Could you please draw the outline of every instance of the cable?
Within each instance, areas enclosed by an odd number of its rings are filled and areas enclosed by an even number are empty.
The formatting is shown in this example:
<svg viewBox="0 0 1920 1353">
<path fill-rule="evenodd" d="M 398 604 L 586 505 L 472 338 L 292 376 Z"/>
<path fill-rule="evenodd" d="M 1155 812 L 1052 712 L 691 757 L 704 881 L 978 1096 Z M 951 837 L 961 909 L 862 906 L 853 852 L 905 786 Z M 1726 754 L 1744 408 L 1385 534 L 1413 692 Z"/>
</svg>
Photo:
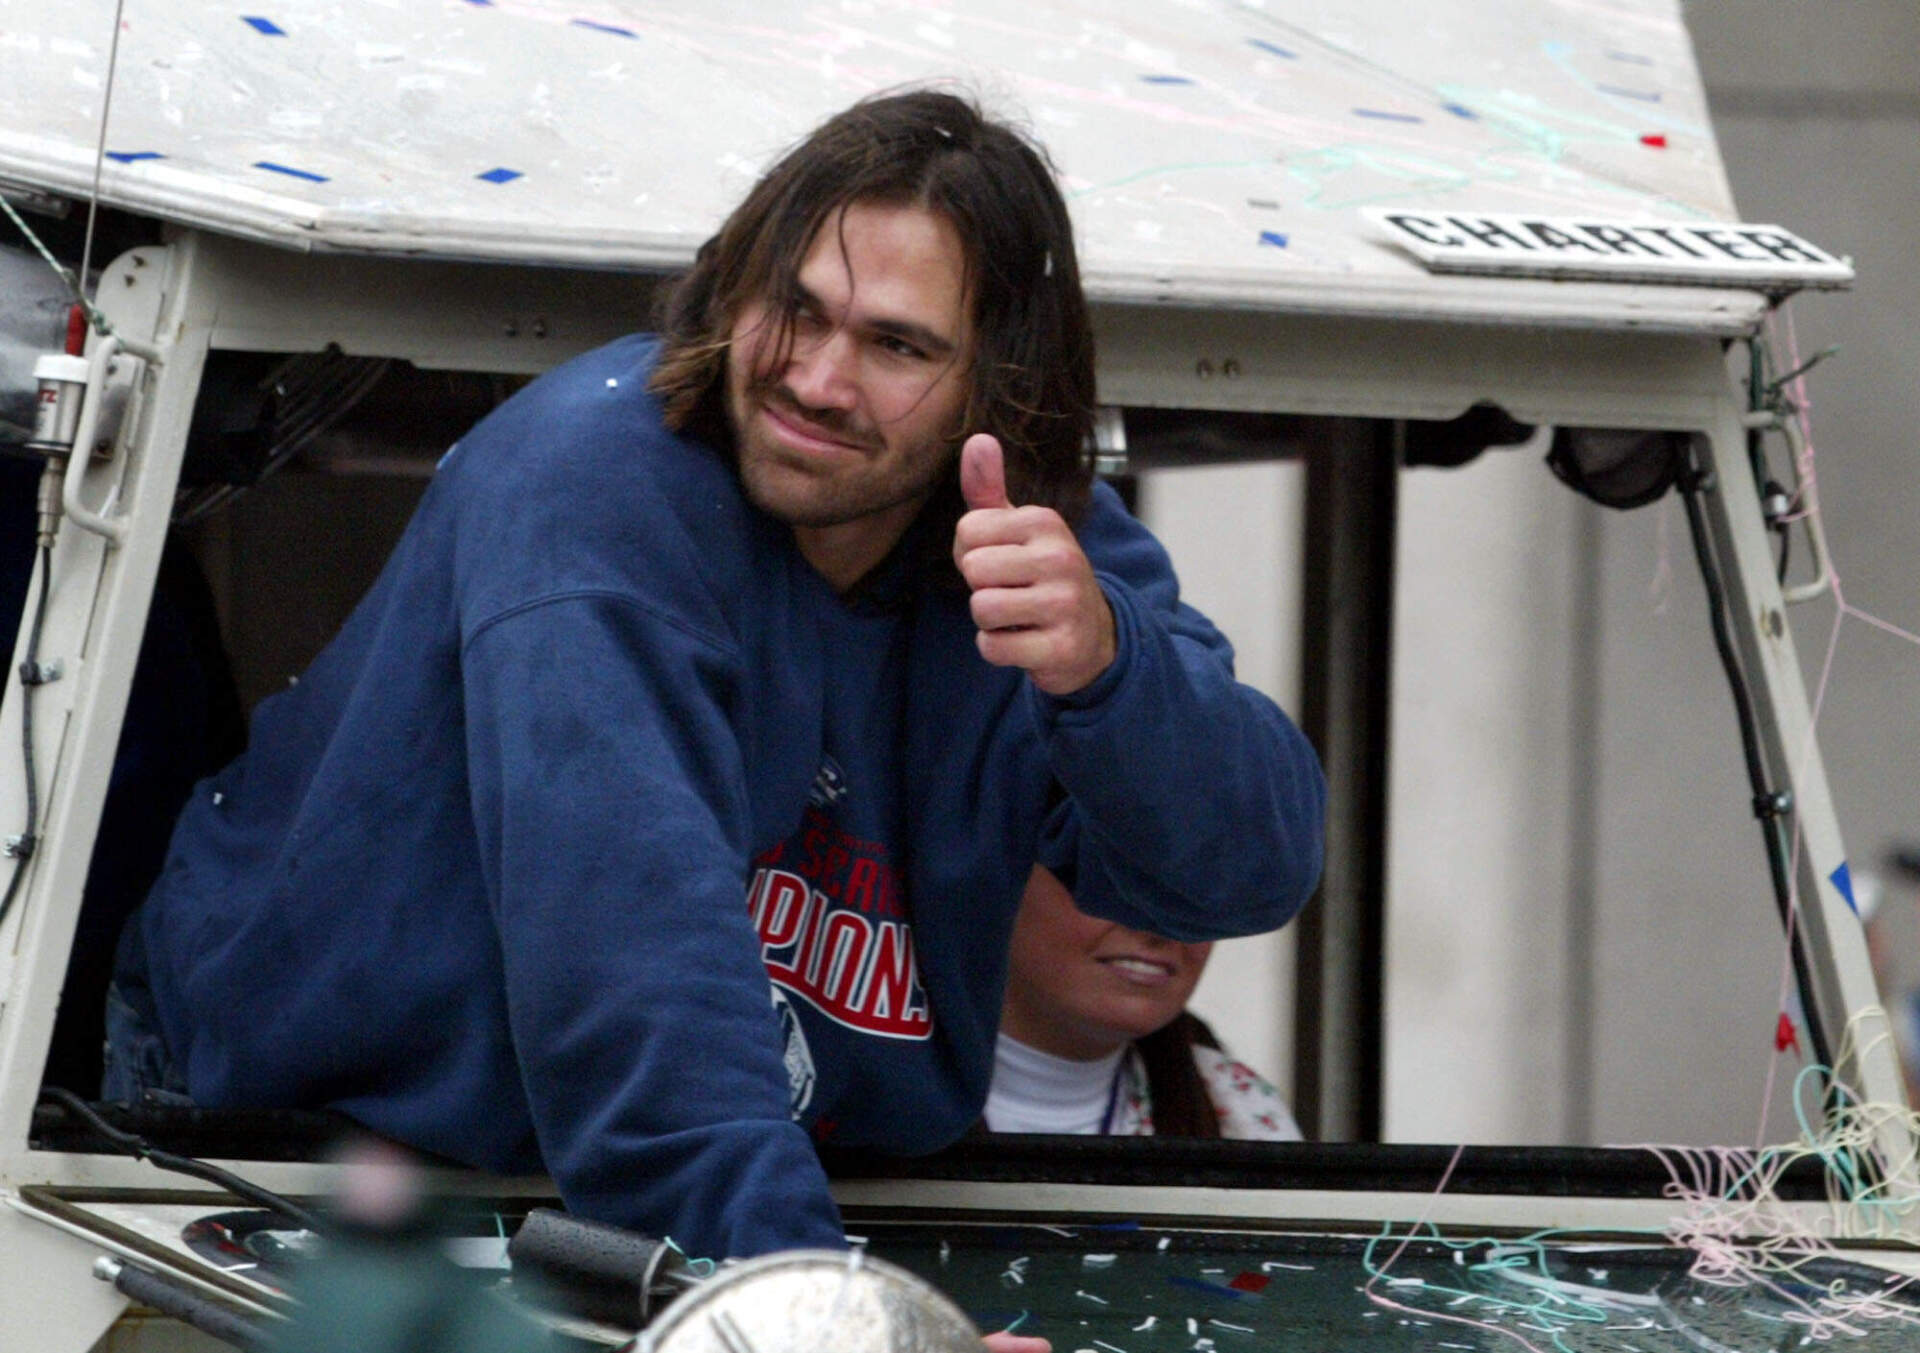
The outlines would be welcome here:
<svg viewBox="0 0 1920 1353">
<path fill-rule="evenodd" d="M 0 925 L 4 922 L 14 902 L 37 844 L 38 822 L 38 795 L 32 714 L 34 689 L 47 679 L 38 664 L 38 651 L 45 619 L 47 596 L 51 582 L 51 547 L 43 540 L 40 546 L 40 586 L 20 674 L 20 696 L 26 808 L 26 824 L 22 833 L 7 844 L 8 851 L 14 858 L 14 867 L 4 895 L 0 897 Z"/>
<path fill-rule="evenodd" d="M 1782 819 L 1793 810 L 1790 796 L 1771 788 L 1761 751 L 1756 713 L 1732 639 L 1724 586 L 1714 557 L 1699 495 L 1712 486 L 1712 475 L 1699 467 L 1695 451 L 1689 449 L 1687 466 L 1679 481 L 1697 561 L 1707 596 L 1714 642 L 1731 689 L 1756 816 L 1760 817 L 1777 908 L 1790 939 L 1790 954 L 1814 1061 L 1826 1066 L 1834 1065 L 1815 994 L 1803 935 L 1794 918 L 1788 843 Z"/>
<path fill-rule="evenodd" d="M 280 1214 L 314 1234 L 325 1234 L 329 1229 L 318 1215 L 285 1197 L 250 1182 L 223 1168 L 156 1148 L 139 1135 L 113 1127 L 94 1108 L 72 1092 L 60 1087 L 44 1086 L 40 1098 L 53 1100 L 68 1110 L 101 1139 L 159 1168 L 210 1182 L 254 1204 Z"/>
<path fill-rule="evenodd" d="M 111 103 L 116 81 L 117 59 L 124 13 L 124 0 L 117 0 L 100 124 L 93 181 L 79 275 L 83 284 L 89 267 L 99 200 Z M 94 318 L 94 311 L 88 306 L 89 317 Z"/>
</svg>

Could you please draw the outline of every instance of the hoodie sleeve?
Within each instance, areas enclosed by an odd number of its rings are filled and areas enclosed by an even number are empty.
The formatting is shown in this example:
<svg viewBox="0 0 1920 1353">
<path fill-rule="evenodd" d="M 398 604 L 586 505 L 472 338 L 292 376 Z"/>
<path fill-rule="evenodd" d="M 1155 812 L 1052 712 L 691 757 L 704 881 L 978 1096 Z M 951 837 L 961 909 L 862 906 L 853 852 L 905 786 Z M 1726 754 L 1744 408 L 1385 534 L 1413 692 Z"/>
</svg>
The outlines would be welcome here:
<svg viewBox="0 0 1920 1353">
<path fill-rule="evenodd" d="M 1159 543 L 1126 512 L 1111 489 L 1101 484 L 1078 533 L 1115 615 L 1116 661 L 1089 688 L 1066 697 L 1050 697 L 1028 683 L 1027 697 L 1065 797 L 1048 818 L 1040 858 L 1072 880 L 1076 902 L 1092 914 L 1181 940 L 1203 940 L 1273 929 L 1294 916 L 1317 884 L 1323 860 L 1324 782 L 1317 757 L 1303 735 L 1268 697 L 1234 680 L 1231 647 L 1206 618 L 1180 600 L 1170 561 Z"/>
<path fill-rule="evenodd" d="M 672 1238 L 691 1254 L 744 1256 L 779 1248 L 845 1244 L 837 1214 L 812 1145 L 790 1115 L 769 986 L 745 905 L 746 815 L 743 762 L 729 716 L 738 660 L 725 644 L 630 596 L 586 590 L 550 597 L 490 620 L 467 640 L 463 660 L 472 809 L 501 950 L 511 1034 L 541 1151 L 570 1210 Z"/>
</svg>

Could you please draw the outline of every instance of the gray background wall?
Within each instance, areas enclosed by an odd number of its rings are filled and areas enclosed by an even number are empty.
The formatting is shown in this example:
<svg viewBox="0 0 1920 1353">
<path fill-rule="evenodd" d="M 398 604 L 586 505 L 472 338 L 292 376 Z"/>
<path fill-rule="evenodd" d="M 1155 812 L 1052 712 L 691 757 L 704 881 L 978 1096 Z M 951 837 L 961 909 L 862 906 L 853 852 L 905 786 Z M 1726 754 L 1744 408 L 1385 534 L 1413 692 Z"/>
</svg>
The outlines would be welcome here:
<svg viewBox="0 0 1920 1353">
<path fill-rule="evenodd" d="M 1545 474 L 1536 448 L 1491 454 L 1461 471 L 1413 471 L 1403 477 L 1389 877 L 1387 1136 L 1398 1140 L 1751 1142 L 1759 1132 L 1784 955 L 1744 779 L 1732 707 L 1714 655 L 1684 519 L 1674 501 L 1620 515 L 1580 503 Z M 1801 354 L 1842 344 L 1810 382 L 1820 493 L 1847 603 L 1920 634 L 1911 524 L 1920 518 L 1915 319 L 1920 310 L 1920 75 L 1920 7 L 1909 0 L 1692 0 L 1685 6 L 1742 217 L 1780 223 L 1855 259 L 1863 281 L 1852 294 L 1802 297 L 1791 306 Z M 1246 674 L 1297 708 L 1299 472 L 1281 466 L 1189 471 L 1148 480 L 1143 509 L 1176 552 L 1190 594 L 1237 640 Z M 1920 837 L 1920 649 L 1854 618 L 1841 624 L 1821 720 L 1822 743 L 1854 869 L 1872 869 L 1893 841 Z M 1291 963 L 1284 936 L 1224 946 L 1197 1003 L 1250 1059 L 1286 1083 Z M 1817 685 L 1837 609 L 1816 601 L 1791 617 L 1810 689 Z M 1786 1132 L 1784 1085 L 1798 1063 L 1780 1062 L 1767 1135 Z M 1913 898 L 1894 890 L 1889 907 L 1912 910 Z"/>
</svg>

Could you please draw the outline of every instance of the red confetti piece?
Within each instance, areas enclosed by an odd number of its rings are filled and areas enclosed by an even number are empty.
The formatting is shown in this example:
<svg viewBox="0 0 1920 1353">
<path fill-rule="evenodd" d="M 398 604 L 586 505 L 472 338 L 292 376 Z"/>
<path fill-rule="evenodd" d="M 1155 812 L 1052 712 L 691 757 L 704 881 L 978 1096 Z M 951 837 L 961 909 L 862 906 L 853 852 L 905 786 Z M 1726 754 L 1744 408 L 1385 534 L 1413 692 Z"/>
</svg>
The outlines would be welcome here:
<svg viewBox="0 0 1920 1353">
<path fill-rule="evenodd" d="M 1778 1018 L 1775 1036 L 1776 1052 L 1784 1052 L 1791 1048 L 1797 1053 L 1799 1049 L 1796 1029 L 1789 1015 L 1782 1011 Z"/>
<path fill-rule="evenodd" d="M 1227 1284 L 1232 1288 L 1250 1293 L 1260 1293 L 1271 1281 L 1269 1276 L 1249 1271 L 1242 1271 Z"/>
<path fill-rule="evenodd" d="M 1667 137 L 1663 134 L 1646 134 L 1639 137 L 1641 144 L 1653 148 L 1665 149 L 1668 145 Z"/>
</svg>

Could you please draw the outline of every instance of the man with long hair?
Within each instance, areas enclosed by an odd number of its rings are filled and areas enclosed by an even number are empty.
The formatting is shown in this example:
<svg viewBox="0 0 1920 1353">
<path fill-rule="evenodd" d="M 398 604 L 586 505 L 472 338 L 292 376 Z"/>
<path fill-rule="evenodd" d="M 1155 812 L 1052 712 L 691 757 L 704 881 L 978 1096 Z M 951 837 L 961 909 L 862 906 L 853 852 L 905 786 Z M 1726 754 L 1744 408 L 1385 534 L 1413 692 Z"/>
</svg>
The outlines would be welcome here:
<svg viewBox="0 0 1920 1353">
<path fill-rule="evenodd" d="M 959 96 L 917 90 L 866 101 L 832 119 L 773 166 L 667 296 L 659 338 L 625 339 L 553 371 L 504 404 L 449 453 L 381 579 L 298 685 L 260 705 L 248 754 L 199 788 L 177 827 L 167 870 L 126 935 L 110 1017 L 109 1091 L 177 1093 L 205 1105 L 328 1105 L 403 1143 L 497 1171 L 550 1170 L 569 1208 L 718 1256 L 844 1241 L 810 1138 L 893 1152 L 931 1151 L 965 1132 L 986 1097 L 1012 918 L 1033 860 L 1068 879 L 1087 910 L 1189 940 L 1272 928 L 1296 910 L 1318 876 L 1322 781 L 1310 749 L 1270 701 L 1233 681 L 1226 642 L 1179 598 L 1165 553 L 1087 471 L 1094 347 L 1066 210 L 1041 152 Z"/>
</svg>

